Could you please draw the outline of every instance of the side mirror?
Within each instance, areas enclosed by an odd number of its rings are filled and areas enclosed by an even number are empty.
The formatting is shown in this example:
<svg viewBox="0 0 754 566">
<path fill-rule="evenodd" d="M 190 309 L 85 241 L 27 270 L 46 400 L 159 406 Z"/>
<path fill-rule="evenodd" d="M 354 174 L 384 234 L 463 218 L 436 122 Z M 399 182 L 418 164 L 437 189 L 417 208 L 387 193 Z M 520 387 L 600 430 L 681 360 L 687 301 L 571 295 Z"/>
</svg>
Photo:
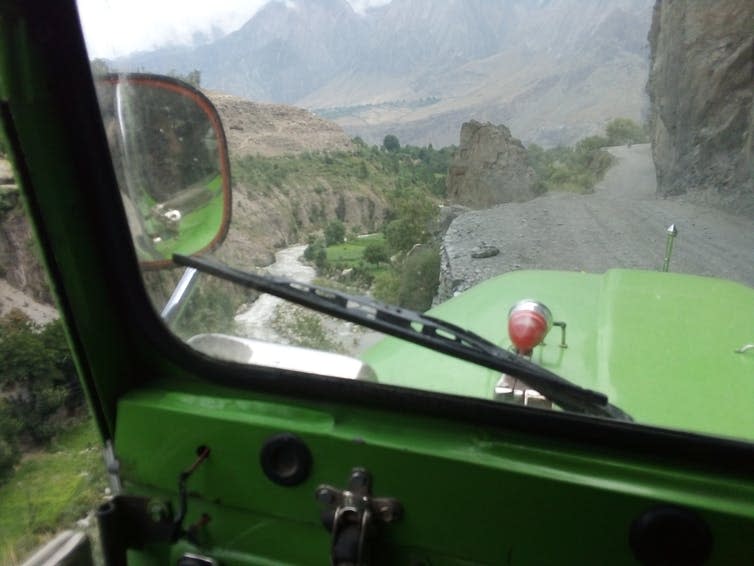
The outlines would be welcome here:
<svg viewBox="0 0 754 566">
<path fill-rule="evenodd" d="M 231 213 L 231 183 L 227 144 L 219 115 L 210 101 L 201 92 L 181 81 L 167 77 L 148 74 L 110 74 L 98 78 L 96 85 L 99 102 L 115 171 L 140 265 L 144 270 L 171 266 L 173 253 L 192 255 L 214 250 L 223 240 L 229 227 Z"/>
</svg>

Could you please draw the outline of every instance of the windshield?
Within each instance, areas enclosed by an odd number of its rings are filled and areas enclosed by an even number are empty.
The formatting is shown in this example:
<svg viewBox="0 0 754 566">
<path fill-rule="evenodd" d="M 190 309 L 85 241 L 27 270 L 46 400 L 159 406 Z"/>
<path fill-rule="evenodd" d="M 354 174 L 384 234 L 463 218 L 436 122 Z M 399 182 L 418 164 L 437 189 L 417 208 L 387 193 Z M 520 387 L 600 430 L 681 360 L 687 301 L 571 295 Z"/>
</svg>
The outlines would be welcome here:
<svg viewBox="0 0 754 566">
<path fill-rule="evenodd" d="M 134 72 L 170 75 L 195 87 L 216 106 L 228 141 L 233 220 L 212 258 L 240 272 L 271 276 L 387 303 L 445 321 L 606 399 L 640 423 L 754 440 L 754 420 L 749 401 L 754 395 L 754 284 L 754 180 L 751 54 L 754 7 L 744 2 L 673 5 L 651 0 L 527 2 L 396 0 L 295 0 L 248 3 L 242 8 L 153 10 L 135 20 L 127 3 L 79 2 L 94 77 Z M 143 269 L 143 279 L 155 307 L 172 331 L 202 353 L 228 360 L 553 410 L 573 409 L 521 379 L 471 355 L 451 356 L 381 328 L 269 294 L 270 288 L 243 284 L 175 265 Z M 164 249 L 165 235 L 131 221 L 137 247 Z M 219 155 L 212 128 L 201 122 L 192 143 L 206 155 Z M 112 148 L 125 203 L 129 209 L 128 171 Z M 168 233 L 182 216 L 172 204 L 162 221 Z M 204 165 L 200 172 L 218 186 L 220 166 Z M 170 170 L 158 170 L 150 178 L 170 177 Z M 151 208 L 165 205 L 155 195 Z"/>
</svg>

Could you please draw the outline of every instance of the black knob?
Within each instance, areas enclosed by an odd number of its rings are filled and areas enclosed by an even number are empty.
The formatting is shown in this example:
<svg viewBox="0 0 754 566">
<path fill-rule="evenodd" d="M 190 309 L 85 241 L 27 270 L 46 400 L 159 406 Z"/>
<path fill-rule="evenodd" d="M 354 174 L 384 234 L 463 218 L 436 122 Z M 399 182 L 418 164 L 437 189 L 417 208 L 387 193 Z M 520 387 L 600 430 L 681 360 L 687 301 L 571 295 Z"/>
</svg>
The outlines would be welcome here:
<svg viewBox="0 0 754 566">
<path fill-rule="evenodd" d="M 260 463 L 265 474 L 270 480 L 279 485 L 292 486 L 300 484 L 308 478 L 312 464 L 312 457 L 308 446 L 299 438 L 293 434 L 285 433 L 268 438 L 263 445 L 260 455 Z"/>
<path fill-rule="evenodd" d="M 641 563 L 648 566 L 694 566 L 706 563 L 712 551 L 713 539 L 709 528 L 704 520 L 691 510 L 673 506 L 659 506 L 648 510 L 633 521 L 630 531 L 629 542 L 635 557 Z"/>
</svg>

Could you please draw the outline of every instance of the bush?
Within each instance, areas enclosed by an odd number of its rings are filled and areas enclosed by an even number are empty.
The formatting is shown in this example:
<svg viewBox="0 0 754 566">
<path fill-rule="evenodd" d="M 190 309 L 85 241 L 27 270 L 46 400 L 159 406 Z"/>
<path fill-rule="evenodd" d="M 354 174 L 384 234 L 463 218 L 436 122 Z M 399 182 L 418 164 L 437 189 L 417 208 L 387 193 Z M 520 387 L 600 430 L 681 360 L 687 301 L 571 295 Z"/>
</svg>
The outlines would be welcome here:
<svg viewBox="0 0 754 566">
<path fill-rule="evenodd" d="M 55 416 L 64 408 L 70 412 L 84 405 L 84 399 L 64 336 L 61 321 L 56 321 L 44 327 L 35 324 L 19 311 L 13 311 L 0 320 L 0 385 L 8 391 L 6 414 L 17 424 L 18 432 L 23 438 L 36 444 L 45 444 L 55 432 Z"/>
<path fill-rule="evenodd" d="M 12 416 L 6 402 L 0 400 L 0 482 L 9 476 L 20 457 L 20 452 L 16 438 L 20 428 L 18 421 Z"/>
<path fill-rule="evenodd" d="M 424 311 L 430 308 L 439 283 L 440 265 L 440 257 L 437 247 L 429 247 L 418 251 L 410 255 L 406 259 L 402 270 L 398 295 L 398 305 L 418 311 Z"/>
<path fill-rule="evenodd" d="M 324 233 L 326 246 L 330 246 L 342 243 L 344 240 L 346 231 L 343 223 L 338 220 L 334 220 L 327 225 Z"/>
<path fill-rule="evenodd" d="M 383 148 L 387 151 L 392 152 L 396 152 L 400 150 L 400 145 L 399 140 L 394 134 L 389 134 L 384 137 L 383 142 Z"/>
<path fill-rule="evenodd" d="M 379 300 L 387 303 L 396 304 L 399 302 L 399 294 L 401 283 L 400 276 L 398 272 L 394 270 L 390 270 L 378 273 L 374 277 L 373 292 L 374 296 Z"/>
<path fill-rule="evenodd" d="M 180 338 L 187 339 L 198 334 L 214 332 L 225 333 L 231 332 L 234 326 L 234 318 L 237 306 L 245 298 L 245 293 L 239 292 L 239 288 L 227 282 L 212 279 L 200 278 L 198 284 L 194 289 L 186 302 L 174 324 L 173 330 Z"/>
<path fill-rule="evenodd" d="M 392 252 L 409 251 L 415 244 L 427 242 L 430 236 L 430 225 L 437 217 L 438 209 L 425 191 L 414 187 L 394 191 L 390 197 L 393 218 L 385 227 L 384 232 L 389 247 Z"/>
<path fill-rule="evenodd" d="M 546 150 L 535 144 L 531 144 L 528 149 L 528 157 L 529 163 L 537 174 L 538 179 L 534 187 L 534 192 L 539 195 L 551 190 L 567 191 L 581 193 L 588 193 L 593 191 L 594 186 L 603 176 L 612 163 L 613 159 L 611 155 L 603 149 L 609 142 L 606 137 L 598 136 L 590 136 L 577 143 L 575 147 L 558 147 Z"/>
<path fill-rule="evenodd" d="M 606 147 L 610 145 L 610 141 L 606 137 L 602 136 L 598 136 L 590 136 L 579 141 L 576 146 L 576 152 L 589 152 Z"/>
<path fill-rule="evenodd" d="M 385 242 L 381 241 L 375 241 L 377 242 L 372 242 L 365 247 L 363 257 L 365 261 L 374 264 L 378 264 L 389 260 L 389 254 Z"/>
<path fill-rule="evenodd" d="M 304 258 L 308 261 L 314 263 L 321 272 L 329 267 L 325 245 L 323 239 L 319 239 L 308 245 L 304 252 Z"/>
<path fill-rule="evenodd" d="M 632 120 L 627 118 L 616 118 L 608 123 L 605 130 L 608 139 L 609 145 L 620 145 L 634 143 L 642 143 L 647 141 L 647 136 L 641 126 Z"/>
<path fill-rule="evenodd" d="M 0 482 L 1 482 L 8 478 L 12 473 L 14 468 L 20 457 L 20 453 L 17 446 L 12 440 L 0 431 Z"/>
</svg>

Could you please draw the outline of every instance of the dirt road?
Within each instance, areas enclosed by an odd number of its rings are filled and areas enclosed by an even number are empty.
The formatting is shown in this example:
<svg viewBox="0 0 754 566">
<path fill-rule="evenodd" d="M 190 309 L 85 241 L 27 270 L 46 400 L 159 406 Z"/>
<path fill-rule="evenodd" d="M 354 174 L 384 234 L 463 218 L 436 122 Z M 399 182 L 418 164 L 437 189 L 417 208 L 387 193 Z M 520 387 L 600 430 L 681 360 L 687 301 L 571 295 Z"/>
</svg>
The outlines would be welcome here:
<svg viewBox="0 0 754 566">
<path fill-rule="evenodd" d="M 590 195 L 552 193 L 525 203 L 513 203 L 467 213 L 454 220 L 444 239 L 443 273 L 445 297 L 495 275 L 518 269 L 560 269 L 601 273 L 613 267 L 648 269 L 661 269 L 664 259 L 667 227 L 674 223 L 678 231 L 670 265 L 670 271 L 722 277 L 754 286 L 754 227 L 751 220 L 689 203 L 683 196 L 666 198 L 657 196 L 654 169 L 649 144 L 609 149 L 617 161 Z M 472 250 L 481 245 L 495 246 L 501 251 L 495 257 L 471 259 Z"/>
</svg>

